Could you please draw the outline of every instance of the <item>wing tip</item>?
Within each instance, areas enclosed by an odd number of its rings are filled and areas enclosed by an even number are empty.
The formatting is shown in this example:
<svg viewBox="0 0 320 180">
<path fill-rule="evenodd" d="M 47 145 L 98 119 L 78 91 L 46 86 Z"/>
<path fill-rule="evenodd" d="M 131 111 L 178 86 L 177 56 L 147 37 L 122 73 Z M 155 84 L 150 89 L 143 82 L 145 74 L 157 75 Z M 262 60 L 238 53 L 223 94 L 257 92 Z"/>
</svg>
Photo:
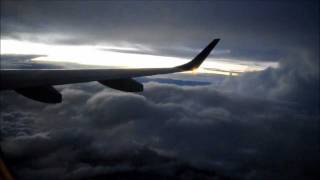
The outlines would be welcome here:
<svg viewBox="0 0 320 180">
<path fill-rule="evenodd" d="M 177 68 L 182 70 L 185 71 L 196 69 L 197 69 L 208 56 L 210 53 L 220 40 L 220 38 L 215 38 L 193 59 L 189 62 L 180 66 L 177 66 Z"/>
</svg>

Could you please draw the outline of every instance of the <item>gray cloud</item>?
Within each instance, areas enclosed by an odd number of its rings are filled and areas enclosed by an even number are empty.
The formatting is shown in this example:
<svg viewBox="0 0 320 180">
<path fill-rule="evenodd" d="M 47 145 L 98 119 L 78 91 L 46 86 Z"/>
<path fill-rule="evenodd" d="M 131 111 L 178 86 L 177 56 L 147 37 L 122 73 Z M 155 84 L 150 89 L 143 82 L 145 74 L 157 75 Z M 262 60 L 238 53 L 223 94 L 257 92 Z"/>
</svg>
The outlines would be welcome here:
<svg viewBox="0 0 320 180">
<path fill-rule="evenodd" d="M 32 117 L 37 128 L 33 128 L 34 132 L 27 134 L 11 134 L 1 143 L 4 151 L 19 177 L 42 178 L 54 173 L 56 178 L 67 178 L 80 179 L 84 177 L 105 178 L 125 177 L 129 175 L 133 177 L 186 177 L 208 177 L 223 174 L 222 178 L 227 176 L 243 178 L 271 178 L 276 179 L 297 177 L 306 178 L 311 178 L 316 176 L 315 164 L 319 159 L 316 146 L 318 128 L 313 125 L 317 123 L 319 117 L 313 113 L 307 113 L 294 103 L 272 100 L 255 96 L 223 92 L 212 86 L 197 86 L 191 87 L 150 83 L 146 84 L 145 92 L 141 94 L 132 94 L 109 90 L 103 90 L 103 86 L 98 86 L 93 83 L 86 85 L 64 86 L 59 87 L 66 100 L 61 104 L 50 106 L 38 106 L 37 102 L 28 101 L 25 105 L 16 105 L 27 100 L 14 97 L 3 96 L 3 101 L 6 106 L 4 113 L 8 114 L 12 111 L 30 112 L 37 112 L 36 116 Z M 18 102 L 14 104 L 5 102 L 8 100 Z M 190 162 L 186 164 L 177 159 L 181 159 Z M 176 175 L 182 170 L 182 175 Z M 62 164 L 60 160 L 68 163 Z M 291 165 L 287 168 L 289 161 Z"/>
<path fill-rule="evenodd" d="M 223 88 L 235 93 L 246 94 L 249 92 L 255 96 L 262 96 L 263 98 L 270 99 L 294 102 L 300 105 L 304 108 L 316 110 L 319 106 L 319 92 L 318 94 L 320 78 L 319 77 L 319 62 L 316 57 L 309 54 L 305 54 L 300 52 L 291 55 L 281 62 L 280 68 L 276 69 L 270 68 L 264 71 L 245 74 L 238 79 L 225 81 Z"/>
</svg>

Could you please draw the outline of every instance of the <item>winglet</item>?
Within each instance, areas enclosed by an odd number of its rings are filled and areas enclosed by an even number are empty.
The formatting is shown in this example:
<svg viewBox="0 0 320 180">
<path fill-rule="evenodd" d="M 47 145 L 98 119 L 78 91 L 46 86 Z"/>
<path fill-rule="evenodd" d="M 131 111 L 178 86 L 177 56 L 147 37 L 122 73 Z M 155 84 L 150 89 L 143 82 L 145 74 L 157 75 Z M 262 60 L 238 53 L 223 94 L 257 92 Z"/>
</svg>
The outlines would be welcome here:
<svg viewBox="0 0 320 180">
<path fill-rule="evenodd" d="M 193 70 L 193 69 L 197 69 L 207 57 L 219 41 L 221 39 L 215 39 L 204 49 L 193 59 L 189 62 L 180 66 L 175 67 L 178 68 L 184 71 Z"/>
</svg>

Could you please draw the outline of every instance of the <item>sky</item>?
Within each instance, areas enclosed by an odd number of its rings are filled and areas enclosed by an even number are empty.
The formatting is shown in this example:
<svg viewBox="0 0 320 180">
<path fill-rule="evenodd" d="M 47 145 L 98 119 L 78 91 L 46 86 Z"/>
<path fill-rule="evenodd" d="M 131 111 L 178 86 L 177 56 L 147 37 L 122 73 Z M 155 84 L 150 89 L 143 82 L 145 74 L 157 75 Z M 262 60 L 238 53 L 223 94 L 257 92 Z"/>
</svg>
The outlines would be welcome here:
<svg viewBox="0 0 320 180">
<path fill-rule="evenodd" d="M 170 67 L 186 62 L 192 58 L 214 38 L 221 38 L 220 42 L 197 73 L 181 73 L 140 78 L 136 79 L 144 83 L 145 91 L 140 93 L 125 93 L 105 87 L 95 82 L 60 86 L 55 87 L 63 94 L 63 103 L 54 105 L 49 105 L 33 101 L 10 91 L 0 92 L 1 111 L 1 147 L 6 160 L 16 179 L 127 179 L 225 179 L 319 179 L 317 168 L 320 162 L 319 83 L 319 3 L 315 1 L 249 1 L 56 1 L 1 1 L 1 68 L 102 68 Z M 235 71 L 237 76 L 229 76 L 229 71 Z"/>
</svg>

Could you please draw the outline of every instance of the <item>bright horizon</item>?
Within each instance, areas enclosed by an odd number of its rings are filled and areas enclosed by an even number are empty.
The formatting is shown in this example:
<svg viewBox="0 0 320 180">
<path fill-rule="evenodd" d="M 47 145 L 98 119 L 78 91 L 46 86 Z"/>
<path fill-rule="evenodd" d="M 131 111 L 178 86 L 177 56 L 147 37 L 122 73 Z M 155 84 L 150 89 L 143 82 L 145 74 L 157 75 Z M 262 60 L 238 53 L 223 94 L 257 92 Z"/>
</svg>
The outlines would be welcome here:
<svg viewBox="0 0 320 180">
<path fill-rule="evenodd" d="M 130 47 L 106 46 L 95 46 L 83 45 L 79 46 L 63 45 L 52 45 L 23 41 L 13 40 L 1 40 L 1 54 L 23 54 L 42 55 L 39 57 L 33 58 L 32 61 L 39 62 L 62 62 L 75 63 L 83 65 L 91 65 L 127 68 L 150 68 L 173 67 L 187 62 L 191 59 L 176 57 L 153 55 L 148 54 L 126 53 L 109 51 L 106 49 L 115 49 L 119 50 L 128 49 L 133 49 L 139 51 L 143 51 L 143 50 Z M 270 67 L 278 68 L 278 63 L 274 62 L 255 62 L 255 63 L 231 59 L 221 58 L 214 58 L 214 51 L 196 72 L 201 73 L 208 73 L 228 75 L 231 74 L 227 71 L 233 72 L 233 75 L 238 75 L 234 72 L 241 72 L 260 71 Z"/>
</svg>

